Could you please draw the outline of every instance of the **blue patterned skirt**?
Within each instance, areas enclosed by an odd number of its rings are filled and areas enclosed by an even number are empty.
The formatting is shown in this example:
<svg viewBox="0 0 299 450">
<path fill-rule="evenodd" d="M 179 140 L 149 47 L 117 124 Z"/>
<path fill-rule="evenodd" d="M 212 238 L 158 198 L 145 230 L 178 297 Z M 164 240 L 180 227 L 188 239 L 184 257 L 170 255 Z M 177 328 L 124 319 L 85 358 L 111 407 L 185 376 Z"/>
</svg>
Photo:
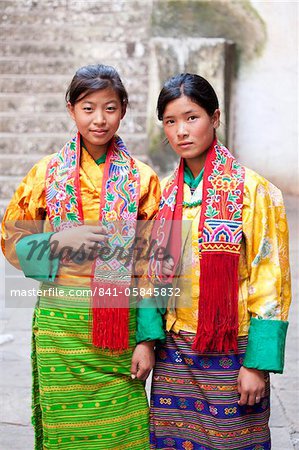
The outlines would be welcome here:
<svg viewBox="0 0 299 450">
<path fill-rule="evenodd" d="M 159 449 L 170 450 L 174 449 L 191 450 L 271 450 L 270 433 L 268 424 L 270 412 L 270 381 L 266 386 L 266 395 L 259 404 L 252 406 L 238 406 L 240 396 L 237 391 L 237 381 L 238 373 L 243 361 L 248 337 L 241 337 L 238 341 L 238 353 L 220 354 L 213 352 L 204 354 L 199 354 L 190 349 L 195 335 L 187 332 L 174 333 L 169 331 L 165 344 L 161 344 L 157 349 L 156 364 L 153 375 L 151 401 L 151 449 Z"/>
</svg>

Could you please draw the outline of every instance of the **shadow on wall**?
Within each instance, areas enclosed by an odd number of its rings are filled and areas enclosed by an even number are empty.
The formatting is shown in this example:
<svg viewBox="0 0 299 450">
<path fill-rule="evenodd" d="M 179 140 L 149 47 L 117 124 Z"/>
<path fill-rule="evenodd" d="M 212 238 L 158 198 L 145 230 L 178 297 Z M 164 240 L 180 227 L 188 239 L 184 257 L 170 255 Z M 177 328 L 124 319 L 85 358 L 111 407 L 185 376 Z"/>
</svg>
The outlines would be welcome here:
<svg viewBox="0 0 299 450">
<path fill-rule="evenodd" d="M 147 127 L 149 139 L 149 157 L 162 175 L 172 170 L 176 163 L 176 156 L 167 145 L 163 144 L 163 133 L 161 125 L 156 118 L 156 100 L 164 81 L 171 76 L 183 72 L 197 73 L 209 80 L 217 92 L 222 112 L 222 119 L 219 135 L 221 141 L 229 146 L 232 140 L 234 125 L 231 120 L 230 112 L 232 105 L 233 82 L 239 66 L 260 55 L 266 42 L 266 28 L 264 23 L 249 1 L 237 2 L 227 2 L 223 0 L 205 1 L 155 0 L 153 4 L 151 31 L 149 78 L 148 122 Z"/>
</svg>

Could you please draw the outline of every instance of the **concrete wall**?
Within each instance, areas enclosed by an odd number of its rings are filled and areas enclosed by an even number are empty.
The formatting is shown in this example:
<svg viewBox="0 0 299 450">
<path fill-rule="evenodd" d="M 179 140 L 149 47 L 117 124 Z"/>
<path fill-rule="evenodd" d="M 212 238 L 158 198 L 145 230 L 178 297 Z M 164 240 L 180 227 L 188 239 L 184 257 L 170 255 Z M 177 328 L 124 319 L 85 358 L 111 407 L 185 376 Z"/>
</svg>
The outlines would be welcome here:
<svg viewBox="0 0 299 450">
<path fill-rule="evenodd" d="M 195 37 L 224 38 L 235 43 L 237 60 L 234 84 L 232 88 L 233 100 L 230 105 L 231 109 L 229 128 L 229 142 L 231 150 L 239 157 L 240 161 L 268 178 L 286 193 L 299 195 L 298 170 L 298 32 L 298 2 L 292 1 L 220 0 L 206 1 L 154 0 L 152 34 L 166 39 L 173 37 L 187 40 L 190 36 Z"/>
<path fill-rule="evenodd" d="M 261 55 L 248 62 L 244 61 L 240 65 L 236 81 L 234 93 L 234 146 L 241 161 L 246 165 L 257 171 L 269 179 L 286 193 L 299 195 L 298 162 L 298 18 L 298 2 L 260 1 L 251 1 L 265 24 L 267 33 L 266 43 Z"/>
</svg>

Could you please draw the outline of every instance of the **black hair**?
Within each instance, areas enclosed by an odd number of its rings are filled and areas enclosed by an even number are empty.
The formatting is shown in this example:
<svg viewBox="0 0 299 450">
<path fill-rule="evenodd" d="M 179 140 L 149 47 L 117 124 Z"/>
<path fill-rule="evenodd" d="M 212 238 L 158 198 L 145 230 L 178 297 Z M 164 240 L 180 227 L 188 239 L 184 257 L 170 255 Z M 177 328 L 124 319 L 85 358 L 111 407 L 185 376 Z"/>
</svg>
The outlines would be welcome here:
<svg viewBox="0 0 299 450">
<path fill-rule="evenodd" d="M 111 88 L 118 94 L 122 107 L 124 113 L 128 104 L 128 95 L 117 71 L 111 66 L 100 64 L 89 65 L 79 68 L 76 72 L 66 92 L 65 99 L 68 104 L 68 102 L 73 106 L 77 102 L 85 97 L 95 91 Z"/>
<path fill-rule="evenodd" d="M 211 84 L 204 78 L 196 74 L 183 73 L 178 75 L 177 75 L 170 78 L 166 81 L 162 89 L 158 98 L 157 107 L 158 119 L 163 121 L 163 115 L 168 103 L 183 96 L 187 96 L 205 110 L 209 116 L 212 116 L 215 110 L 219 108 L 219 104 L 217 96 Z"/>
</svg>

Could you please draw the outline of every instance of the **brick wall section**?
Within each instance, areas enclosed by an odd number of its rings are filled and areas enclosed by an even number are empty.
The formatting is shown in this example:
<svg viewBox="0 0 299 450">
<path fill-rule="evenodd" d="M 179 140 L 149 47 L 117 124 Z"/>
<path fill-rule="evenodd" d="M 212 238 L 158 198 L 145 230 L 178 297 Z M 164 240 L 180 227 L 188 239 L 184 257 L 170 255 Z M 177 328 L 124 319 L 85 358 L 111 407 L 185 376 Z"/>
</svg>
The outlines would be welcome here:
<svg viewBox="0 0 299 450">
<path fill-rule="evenodd" d="M 86 1 L 66 0 L 8 0 L 0 2 L 1 17 L 0 74 L 0 202 L 1 216 L 18 183 L 34 163 L 44 155 L 58 150 L 74 133 L 75 128 L 65 109 L 64 97 L 65 91 L 76 69 L 86 64 L 101 63 L 112 65 L 117 68 L 128 91 L 131 106 L 121 126 L 120 132 L 132 153 L 141 160 L 146 160 L 147 148 L 146 125 L 146 111 L 148 88 L 149 41 L 152 0 L 137 1 L 107 0 Z"/>
</svg>

